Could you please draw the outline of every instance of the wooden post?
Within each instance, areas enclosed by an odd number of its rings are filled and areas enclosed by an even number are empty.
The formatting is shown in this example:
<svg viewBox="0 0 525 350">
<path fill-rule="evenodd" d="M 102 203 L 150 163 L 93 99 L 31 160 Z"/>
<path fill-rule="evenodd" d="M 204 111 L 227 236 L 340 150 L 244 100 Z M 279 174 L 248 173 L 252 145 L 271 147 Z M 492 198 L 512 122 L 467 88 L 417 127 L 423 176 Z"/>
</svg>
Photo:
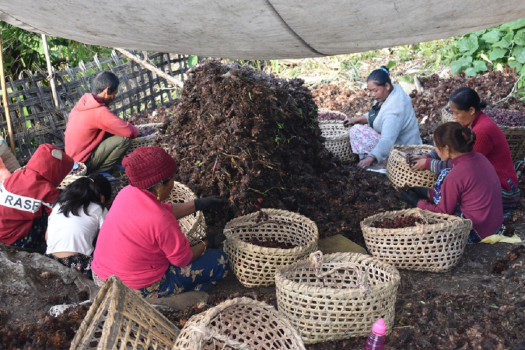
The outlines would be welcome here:
<svg viewBox="0 0 525 350">
<path fill-rule="evenodd" d="M 165 79 L 170 83 L 175 86 L 182 88 L 184 84 L 180 81 L 165 73 L 164 72 L 153 65 L 145 61 L 140 59 L 140 58 L 126 50 L 120 48 L 116 48 L 114 49 L 120 52 L 125 56 L 161 77 Z"/>
<path fill-rule="evenodd" d="M 48 73 L 50 78 L 50 82 L 52 93 L 54 104 L 57 109 L 59 107 L 58 103 L 58 99 L 56 90 L 55 79 L 54 70 L 51 64 L 46 35 L 42 33 L 42 38 L 44 49 L 47 65 Z"/>
<path fill-rule="evenodd" d="M 2 38 L 0 33 L 0 83 L 2 91 L 2 100 L 4 105 L 4 109 L 7 123 L 9 138 L 12 154 L 16 154 L 13 131 L 8 102 L 8 94 L 6 85 L 4 68 L 3 59 L 3 53 Z"/>
</svg>

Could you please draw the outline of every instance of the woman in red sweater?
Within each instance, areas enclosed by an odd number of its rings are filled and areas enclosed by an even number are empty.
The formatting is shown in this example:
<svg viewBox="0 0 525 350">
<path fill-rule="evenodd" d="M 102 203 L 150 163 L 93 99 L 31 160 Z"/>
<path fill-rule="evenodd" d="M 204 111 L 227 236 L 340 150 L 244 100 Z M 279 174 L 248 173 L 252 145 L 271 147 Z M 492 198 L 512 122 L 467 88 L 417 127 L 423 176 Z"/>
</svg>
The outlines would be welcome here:
<svg viewBox="0 0 525 350">
<path fill-rule="evenodd" d="M 451 162 L 453 166 L 442 171 L 434 189 L 429 189 L 427 197 L 420 200 L 415 192 L 410 191 L 402 197 L 411 204 L 417 204 L 417 207 L 439 213 L 457 215 L 471 220 L 473 224 L 473 229 L 469 238 L 469 242 L 477 242 L 488 236 L 503 232 L 503 215 L 500 182 L 494 168 L 485 156 L 472 150 L 476 140 L 476 135 L 469 129 L 456 122 L 451 122 L 440 125 L 433 134 L 435 149 L 441 160 Z"/>
<path fill-rule="evenodd" d="M 452 93 L 449 99 L 449 108 L 455 119 L 464 127 L 470 127 L 476 136 L 476 140 L 473 150 L 484 155 L 490 162 L 493 166 L 498 176 L 501 187 L 501 195 L 505 216 L 508 216 L 516 207 L 520 200 L 520 194 L 516 172 L 514 168 L 509 146 L 504 134 L 494 121 L 489 118 L 482 110 L 486 105 L 480 98 L 476 91 L 468 87 L 461 87 Z M 422 170 L 426 169 L 439 174 L 442 170 L 453 166 L 453 162 L 449 161 L 441 161 L 434 150 L 429 155 L 421 157 L 412 167 L 413 170 Z"/>
</svg>

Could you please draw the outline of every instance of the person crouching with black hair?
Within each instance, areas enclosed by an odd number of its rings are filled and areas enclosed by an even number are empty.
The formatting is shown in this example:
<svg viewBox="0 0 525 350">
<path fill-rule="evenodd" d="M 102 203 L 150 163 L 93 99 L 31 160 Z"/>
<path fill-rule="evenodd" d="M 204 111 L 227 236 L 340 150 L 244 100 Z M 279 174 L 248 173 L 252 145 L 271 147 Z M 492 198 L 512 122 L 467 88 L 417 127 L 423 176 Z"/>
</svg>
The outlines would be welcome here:
<svg viewBox="0 0 525 350">
<path fill-rule="evenodd" d="M 111 197 L 112 191 L 110 183 L 104 176 L 98 174 L 92 176 L 79 178 L 64 189 L 57 198 L 49 218 L 46 239 L 47 246 L 46 255 L 66 266 L 74 268 L 91 278 L 91 268 L 92 254 L 94 250 L 94 242 L 108 211 L 105 206 Z"/>
</svg>

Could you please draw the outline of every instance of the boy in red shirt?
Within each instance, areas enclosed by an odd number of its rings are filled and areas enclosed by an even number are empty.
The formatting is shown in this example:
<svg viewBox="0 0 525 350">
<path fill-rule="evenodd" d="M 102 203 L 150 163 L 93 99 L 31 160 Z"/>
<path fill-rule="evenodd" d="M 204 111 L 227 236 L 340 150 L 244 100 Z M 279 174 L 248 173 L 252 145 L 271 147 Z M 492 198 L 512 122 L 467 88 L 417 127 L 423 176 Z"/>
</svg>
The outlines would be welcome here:
<svg viewBox="0 0 525 350">
<path fill-rule="evenodd" d="M 65 132 L 65 152 L 77 162 L 85 163 L 88 173 L 108 171 L 120 162 L 130 145 L 131 139 L 137 137 L 138 131 L 136 127 L 120 118 L 111 112 L 107 106 L 114 100 L 118 91 L 119 81 L 118 77 L 110 72 L 104 71 L 97 75 L 93 83 L 93 93 L 85 93 L 69 114 Z"/>
</svg>

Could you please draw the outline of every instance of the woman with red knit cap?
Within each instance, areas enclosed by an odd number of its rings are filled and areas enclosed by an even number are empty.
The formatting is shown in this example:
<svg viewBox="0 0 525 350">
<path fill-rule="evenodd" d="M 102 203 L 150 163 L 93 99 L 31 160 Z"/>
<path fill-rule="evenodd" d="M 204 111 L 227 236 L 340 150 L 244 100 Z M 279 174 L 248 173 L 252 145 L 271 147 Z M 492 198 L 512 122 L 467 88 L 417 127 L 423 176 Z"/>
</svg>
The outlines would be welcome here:
<svg viewBox="0 0 525 350">
<path fill-rule="evenodd" d="M 72 169 L 74 164 L 74 160 L 57 147 L 50 144 L 42 144 L 37 149 L 24 168 L 17 170 L 0 184 L 0 242 L 24 248 L 45 248 L 45 242 L 44 238 L 48 216 L 51 212 L 53 203 L 59 194 L 57 187 Z"/>
<path fill-rule="evenodd" d="M 161 147 L 139 147 L 124 158 L 122 163 L 130 184 L 121 190 L 116 197 L 101 228 L 95 249 L 92 265 L 93 277 L 96 284 L 101 286 L 108 277 L 116 274 L 128 287 L 138 290 L 144 298 L 155 298 L 164 297 L 208 286 L 213 282 L 223 278 L 228 268 L 228 262 L 226 256 L 222 251 L 213 249 L 207 250 L 208 243 L 205 239 L 192 247 L 181 230 L 177 219 L 200 210 L 205 210 L 225 204 L 225 201 L 217 197 L 207 197 L 175 205 L 163 203 L 173 189 L 177 165 L 173 158 Z"/>
</svg>

